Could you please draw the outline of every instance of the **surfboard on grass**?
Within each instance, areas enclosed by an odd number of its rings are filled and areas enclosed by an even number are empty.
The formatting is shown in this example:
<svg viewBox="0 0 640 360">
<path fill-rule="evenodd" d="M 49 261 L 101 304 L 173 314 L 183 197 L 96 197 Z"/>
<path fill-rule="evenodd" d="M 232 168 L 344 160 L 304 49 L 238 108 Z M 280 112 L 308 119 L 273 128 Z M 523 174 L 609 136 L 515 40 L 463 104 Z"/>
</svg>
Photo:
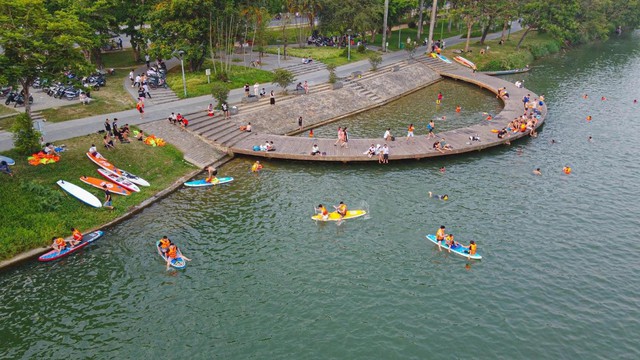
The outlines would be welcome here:
<svg viewBox="0 0 640 360">
<path fill-rule="evenodd" d="M 62 180 L 58 180 L 56 183 L 65 191 L 79 200 L 88 205 L 97 208 L 102 207 L 102 204 L 98 198 L 86 190 L 72 183 Z"/>
</svg>

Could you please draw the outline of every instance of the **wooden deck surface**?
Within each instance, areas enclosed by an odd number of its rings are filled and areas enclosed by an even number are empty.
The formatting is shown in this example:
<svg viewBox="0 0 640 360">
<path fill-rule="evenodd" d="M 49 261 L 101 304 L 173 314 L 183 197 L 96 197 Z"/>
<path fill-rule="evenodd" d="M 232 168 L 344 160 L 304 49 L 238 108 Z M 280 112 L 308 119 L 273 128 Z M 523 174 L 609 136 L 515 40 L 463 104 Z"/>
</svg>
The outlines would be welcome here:
<svg viewBox="0 0 640 360">
<path fill-rule="evenodd" d="M 426 138 L 427 128 L 416 128 L 415 136 L 411 141 L 406 141 L 406 134 L 396 134 L 396 140 L 387 144 L 390 146 L 389 161 L 405 159 L 417 159 L 451 155 L 480 150 L 500 145 L 527 136 L 529 132 L 523 133 L 510 133 L 510 136 L 500 139 L 490 130 L 505 128 L 509 122 L 523 113 L 522 97 L 530 93 L 532 100 L 539 96 L 525 88 L 518 88 L 513 84 L 499 78 L 477 73 L 458 65 L 439 66 L 437 62 L 426 60 L 425 64 L 444 77 L 475 84 L 496 94 L 498 88 L 506 87 L 510 95 L 510 99 L 504 101 L 504 108 L 490 121 L 484 120 L 473 126 L 437 133 L 435 138 Z M 376 156 L 369 158 L 365 153 L 372 144 L 385 144 L 384 138 L 364 139 L 349 139 L 348 148 L 334 145 L 337 138 L 331 139 L 310 138 L 304 137 L 253 133 L 234 144 L 228 149 L 234 154 L 242 154 L 252 156 L 279 159 L 314 161 L 350 162 L 363 161 L 378 161 Z M 442 153 L 432 148 L 433 143 L 445 137 L 446 142 L 452 146 L 453 150 Z M 262 145 L 267 141 L 273 141 L 276 150 L 268 152 L 252 150 L 255 145 Z M 325 155 L 309 155 L 314 144 L 318 145 L 320 150 Z M 547 110 L 546 105 L 541 109 L 542 115 L 536 127 L 543 125 Z M 470 141 L 469 136 L 478 134 L 480 141 Z"/>
</svg>

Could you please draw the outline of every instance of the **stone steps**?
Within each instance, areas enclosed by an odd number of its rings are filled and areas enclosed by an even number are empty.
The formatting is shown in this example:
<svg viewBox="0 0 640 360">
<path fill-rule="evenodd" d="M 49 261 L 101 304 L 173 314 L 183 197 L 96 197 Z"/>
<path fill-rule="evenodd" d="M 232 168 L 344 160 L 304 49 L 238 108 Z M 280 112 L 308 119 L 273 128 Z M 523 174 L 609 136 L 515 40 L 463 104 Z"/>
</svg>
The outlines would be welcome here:
<svg viewBox="0 0 640 360">
<path fill-rule="evenodd" d="M 151 96 L 150 100 L 149 98 L 145 99 L 152 104 L 157 105 L 175 101 L 179 100 L 176 94 L 169 88 L 163 88 L 161 87 L 156 89 L 150 89 Z"/>
<path fill-rule="evenodd" d="M 320 62 L 314 61 L 309 64 L 304 64 L 300 63 L 298 64 L 292 65 L 282 68 L 291 72 L 297 77 L 298 76 L 304 75 L 315 72 L 319 71 L 326 70 L 326 65 Z"/>
<path fill-rule="evenodd" d="M 40 111 L 32 111 L 31 113 L 31 117 L 32 121 L 41 121 L 45 122 L 48 121 L 44 117 Z"/>
</svg>

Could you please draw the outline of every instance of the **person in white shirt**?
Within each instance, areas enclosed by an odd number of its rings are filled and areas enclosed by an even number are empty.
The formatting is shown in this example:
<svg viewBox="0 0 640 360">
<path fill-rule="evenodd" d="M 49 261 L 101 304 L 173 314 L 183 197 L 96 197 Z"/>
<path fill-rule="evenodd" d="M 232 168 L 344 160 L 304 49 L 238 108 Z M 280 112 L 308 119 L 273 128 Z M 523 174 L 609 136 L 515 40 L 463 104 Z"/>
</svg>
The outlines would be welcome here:
<svg viewBox="0 0 640 360">
<path fill-rule="evenodd" d="M 391 141 L 392 139 L 392 135 L 390 131 L 390 128 L 388 128 L 385 132 L 383 136 L 383 137 L 385 140 L 386 141 Z"/>
<path fill-rule="evenodd" d="M 312 148 L 311 155 L 315 155 L 320 154 L 320 152 L 319 148 L 317 144 L 314 144 Z"/>
<path fill-rule="evenodd" d="M 91 146 L 89 150 L 89 153 L 93 156 L 99 159 L 104 159 L 104 158 L 97 150 L 96 146 L 93 144 L 91 144 Z"/>
<path fill-rule="evenodd" d="M 388 164 L 389 152 L 389 148 L 387 144 L 384 144 L 382 149 L 383 157 L 383 163 Z"/>
</svg>

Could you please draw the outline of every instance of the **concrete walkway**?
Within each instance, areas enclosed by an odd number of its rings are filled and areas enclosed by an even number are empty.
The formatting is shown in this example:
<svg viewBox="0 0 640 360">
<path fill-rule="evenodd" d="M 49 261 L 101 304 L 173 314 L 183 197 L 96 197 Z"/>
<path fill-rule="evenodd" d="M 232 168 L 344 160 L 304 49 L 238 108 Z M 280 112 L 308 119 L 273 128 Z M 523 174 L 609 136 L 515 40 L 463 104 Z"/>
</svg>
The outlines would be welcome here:
<svg viewBox="0 0 640 360">
<path fill-rule="evenodd" d="M 188 114 L 201 109 L 203 110 L 215 100 L 209 95 L 160 104 L 148 104 L 145 110 L 144 118 L 140 119 L 140 114 L 134 109 L 57 123 L 45 123 L 45 141 L 54 142 L 74 137 L 86 135 L 102 129 L 105 118 L 118 118 L 120 124 L 138 125 L 150 121 L 164 119 L 172 112 Z M 371 68 L 367 59 L 341 66 L 336 69 L 336 74 L 340 77 L 348 77 L 355 71 L 365 72 Z M 326 83 L 328 79 L 328 70 L 320 70 L 306 75 L 297 79 L 297 81 L 308 81 L 311 91 L 314 87 Z M 382 54 L 383 61 L 380 66 L 387 66 L 408 59 L 408 53 L 404 51 Z M 13 148 L 12 134 L 4 131 L 0 131 L 0 152 Z M 229 104 L 239 104 L 245 92 L 241 88 L 231 90 L 228 100 Z M 277 68 L 277 55 L 271 55 L 270 57 L 266 57 L 262 68 L 266 70 Z M 453 45 L 465 41 L 458 36 L 446 39 L 447 45 Z M 265 87 L 268 93 L 272 90 L 279 92 L 283 90 L 272 84 L 261 84 L 260 88 Z M 500 38 L 501 32 L 489 34 L 488 39 Z M 301 59 L 289 58 L 288 64 L 298 63 Z M 415 53 L 420 53 L 425 51 L 427 47 L 421 46 Z M 519 24 L 515 22 L 512 31 L 517 31 Z M 282 58 L 279 65 L 283 66 Z M 131 90 L 130 85 L 126 90 Z"/>
</svg>

